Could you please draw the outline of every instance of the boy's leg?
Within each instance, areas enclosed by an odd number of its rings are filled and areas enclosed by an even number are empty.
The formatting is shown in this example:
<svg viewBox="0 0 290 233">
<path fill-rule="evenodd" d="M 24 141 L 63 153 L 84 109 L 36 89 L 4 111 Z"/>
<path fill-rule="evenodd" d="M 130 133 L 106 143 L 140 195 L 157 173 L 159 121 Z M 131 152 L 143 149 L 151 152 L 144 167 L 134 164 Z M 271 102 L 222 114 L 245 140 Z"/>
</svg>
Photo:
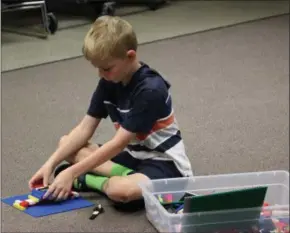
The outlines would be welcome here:
<svg viewBox="0 0 290 233">
<path fill-rule="evenodd" d="M 87 191 L 91 190 L 102 191 L 104 185 L 108 179 L 108 177 L 117 176 L 125 176 L 129 173 L 133 171 L 132 168 L 136 167 L 136 160 L 132 159 L 133 158 L 128 157 L 126 152 L 122 152 L 114 158 L 115 161 L 108 161 L 101 165 L 95 168 L 88 173 L 81 176 L 74 180 L 73 188 L 77 191 Z M 100 146 L 89 143 L 88 144 L 77 152 L 77 153 L 70 156 L 65 160 L 70 164 L 64 164 L 59 166 L 55 171 L 54 176 L 56 176 L 62 171 L 73 164 L 77 163 L 82 160 L 91 155 L 91 153 L 98 149 Z M 60 139 L 59 146 L 66 141 L 67 136 L 65 136 Z"/>
<path fill-rule="evenodd" d="M 148 180 L 153 179 L 157 179 L 178 177 L 182 176 L 173 163 L 168 161 L 161 161 L 149 159 L 145 160 L 139 160 L 132 157 L 129 153 L 125 152 L 120 155 L 117 155 L 112 161 L 108 161 L 100 166 L 94 168 L 92 172 L 108 177 L 102 179 L 102 185 L 97 185 L 96 189 L 104 193 L 112 200 L 116 202 L 125 203 L 129 203 L 135 200 L 140 200 L 142 197 L 142 192 L 138 184 L 139 182 Z M 95 150 L 99 148 L 97 145 L 88 144 L 87 147 L 82 148 L 76 155 L 71 156 L 67 161 L 70 163 L 76 163 L 80 161 L 88 156 Z M 111 175 L 111 172 L 115 166 L 124 166 L 129 165 L 129 173 L 122 175 Z M 91 175 L 90 183 L 93 185 L 93 183 L 97 183 L 100 177 Z M 65 141 L 65 138 L 61 139 Z M 84 176 L 90 176 L 89 174 Z"/>
<path fill-rule="evenodd" d="M 182 177 L 182 174 L 178 170 L 172 161 L 160 161 L 149 159 L 145 160 L 142 160 L 135 170 L 126 176 L 120 177 L 118 176 L 112 177 L 104 184 L 103 190 L 111 200 L 122 203 L 126 204 L 126 203 L 130 205 L 130 202 L 142 199 L 142 191 L 138 184 L 141 181 L 146 181 L 154 179 L 160 179 L 169 178 Z"/>
</svg>

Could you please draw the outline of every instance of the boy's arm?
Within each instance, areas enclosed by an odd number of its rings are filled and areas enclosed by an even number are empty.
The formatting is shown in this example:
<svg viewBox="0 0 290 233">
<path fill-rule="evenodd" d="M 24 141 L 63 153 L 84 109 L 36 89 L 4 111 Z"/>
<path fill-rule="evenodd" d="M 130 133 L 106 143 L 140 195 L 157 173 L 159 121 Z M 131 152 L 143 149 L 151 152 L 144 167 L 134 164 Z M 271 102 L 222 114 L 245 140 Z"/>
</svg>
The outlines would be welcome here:
<svg viewBox="0 0 290 233">
<path fill-rule="evenodd" d="M 100 80 L 97 87 L 94 92 L 91 98 L 90 104 L 86 114 L 82 121 L 73 129 L 62 146 L 57 149 L 47 162 L 54 167 L 56 166 L 66 158 L 70 155 L 75 153 L 84 146 L 93 135 L 100 122 L 102 118 L 106 118 L 107 114 L 108 114 L 105 107 L 103 102 L 106 97 L 107 92 L 106 82 Z"/>
<path fill-rule="evenodd" d="M 69 168 L 75 178 L 82 174 L 90 171 L 94 168 L 113 158 L 123 150 L 136 135 L 136 133 L 149 133 L 159 116 L 160 109 L 164 106 L 166 100 L 166 96 L 159 92 L 149 90 L 142 92 L 136 96 L 134 104 L 132 109 L 126 119 L 117 131 L 114 137 L 97 150 L 91 154 L 92 155 Z"/>
<path fill-rule="evenodd" d="M 68 134 L 67 138 L 63 144 L 59 147 L 57 149 L 51 156 L 46 163 L 50 164 L 53 168 L 55 167 L 61 162 L 66 159 L 69 155 L 73 154 L 82 148 L 88 141 L 93 135 L 101 120 L 101 119 L 96 118 L 88 115 L 85 115 L 85 116 L 81 122 Z"/>
<path fill-rule="evenodd" d="M 70 169 L 74 177 L 75 178 L 76 178 L 82 174 L 87 172 L 100 165 L 116 156 L 119 153 L 124 149 L 135 136 L 135 133 L 133 133 L 121 127 L 120 127 L 113 138 L 104 144 L 99 149 L 94 152 L 90 156 L 76 164 L 75 164 L 67 169 Z"/>
</svg>

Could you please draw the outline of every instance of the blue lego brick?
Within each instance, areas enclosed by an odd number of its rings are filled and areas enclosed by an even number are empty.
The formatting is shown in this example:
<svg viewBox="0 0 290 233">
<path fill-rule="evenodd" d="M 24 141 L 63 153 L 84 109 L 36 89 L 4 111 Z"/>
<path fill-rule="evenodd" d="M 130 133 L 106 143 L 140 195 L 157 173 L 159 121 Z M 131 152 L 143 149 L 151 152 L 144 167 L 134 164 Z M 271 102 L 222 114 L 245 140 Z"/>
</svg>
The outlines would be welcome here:
<svg viewBox="0 0 290 233">
<path fill-rule="evenodd" d="M 46 193 L 47 189 L 42 189 L 36 190 L 38 189 L 33 189 L 31 193 L 31 196 L 35 197 L 39 199 L 42 199 L 43 195 Z"/>
</svg>

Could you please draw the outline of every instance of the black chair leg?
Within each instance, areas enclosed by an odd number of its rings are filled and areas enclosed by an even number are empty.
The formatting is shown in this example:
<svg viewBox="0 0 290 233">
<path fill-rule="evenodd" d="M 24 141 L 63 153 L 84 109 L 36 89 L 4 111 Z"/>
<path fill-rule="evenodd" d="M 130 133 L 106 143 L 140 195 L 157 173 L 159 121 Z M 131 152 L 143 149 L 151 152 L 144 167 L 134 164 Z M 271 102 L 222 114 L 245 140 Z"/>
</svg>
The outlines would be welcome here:
<svg viewBox="0 0 290 233">
<path fill-rule="evenodd" d="M 135 3 L 139 1 L 122 0 L 118 0 L 120 1 L 112 1 L 104 2 L 103 5 L 101 12 L 98 12 L 99 17 L 100 16 L 105 15 L 111 15 L 111 16 L 115 15 L 117 5 L 123 5 L 121 4 L 128 5 L 146 5 L 148 6 L 150 10 L 156 10 L 158 9 L 168 1 L 164 0 L 149 0 L 145 1 L 145 0 L 138 3 Z"/>
</svg>

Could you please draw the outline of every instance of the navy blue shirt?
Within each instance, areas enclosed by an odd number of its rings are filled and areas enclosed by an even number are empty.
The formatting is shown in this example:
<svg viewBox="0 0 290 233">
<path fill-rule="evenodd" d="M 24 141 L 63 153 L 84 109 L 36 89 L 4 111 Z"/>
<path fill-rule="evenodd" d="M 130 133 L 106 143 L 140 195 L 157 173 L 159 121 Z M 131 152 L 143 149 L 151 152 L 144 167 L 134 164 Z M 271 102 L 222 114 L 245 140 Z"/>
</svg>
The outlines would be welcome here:
<svg viewBox="0 0 290 233">
<path fill-rule="evenodd" d="M 146 64 L 142 63 L 142 66 L 136 71 L 127 85 L 123 85 L 122 83 L 114 83 L 101 79 L 92 97 L 88 112 L 87 110 L 88 115 L 98 118 L 105 118 L 109 116 L 116 127 L 121 126 L 127 130 L 135 133 L 144 134 L 148 134 L 152 129 L 157 120 L 164 118 L 170 115 L 172 110 L 171 105 L 171 99 L 168 92 L 170 85 L 159 73 L 152 69 Z"/>
<path fill-rule="evenodd" d="M 133 157 L 140 159 L 146 159 L 167 160 L 174 161 L 180 172 L 186 176 L 192 175 L 191 164 L 186 154 L 185 149 L 178 125 L 174 115 L 172 104 L 171 96 L 169 92 L 170 84 L 158 73 L 142 62 L 142 66 L 136 71 L 127 85 L 120 83 L 114 83 L 101 79 L 98 84 L 94 92 L 88 109 L 87 114 L 96 118 L 106 118 L 109 116 L 117 129 L 121 126 L 127 130 L 136 134 L 136 136 L 129 144 L 126 148 Z"/>
</svg>

